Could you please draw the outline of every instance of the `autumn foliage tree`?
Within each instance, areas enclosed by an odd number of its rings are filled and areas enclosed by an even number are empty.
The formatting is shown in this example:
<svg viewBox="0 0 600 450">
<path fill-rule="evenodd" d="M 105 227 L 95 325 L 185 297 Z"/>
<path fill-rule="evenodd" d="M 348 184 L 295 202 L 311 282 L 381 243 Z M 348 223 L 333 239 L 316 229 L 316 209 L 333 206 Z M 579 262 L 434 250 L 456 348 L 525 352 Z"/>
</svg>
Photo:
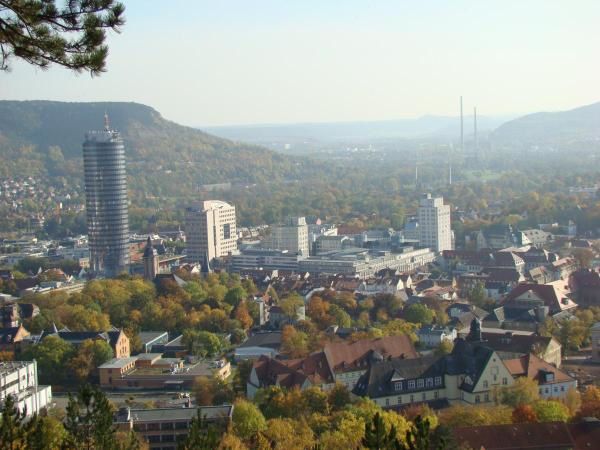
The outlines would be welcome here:
<svg viewBox="0 0 600 450">
<path fill-rule="evenodd" d="M 528 404 L 521 404 L 514 409 L 512 413 L 512 419 L 513 423 L 517 424 L 522 423 L 534 423 L 538 422 L 538 418 L 536 413 L 532 406 Z"/>
</svg>

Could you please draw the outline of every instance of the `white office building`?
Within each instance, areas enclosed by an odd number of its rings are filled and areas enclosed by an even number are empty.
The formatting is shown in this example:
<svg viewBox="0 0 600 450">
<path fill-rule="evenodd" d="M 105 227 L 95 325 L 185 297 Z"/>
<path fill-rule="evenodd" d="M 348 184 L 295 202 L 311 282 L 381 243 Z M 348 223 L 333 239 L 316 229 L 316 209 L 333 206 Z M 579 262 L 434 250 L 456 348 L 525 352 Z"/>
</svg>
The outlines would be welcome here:
<svg viewBox="0 0 600 450">
<path fill-rule="evenodd" d="M 309 250 L 308 227 L 304 217 L 289 217 L 283 225 L 274 225 L 270 227 L 270 234 L 262 241 L 262 247 L 267 249 L 286 250 L 291 253 L 306 257 L 309 257 Z"/>
<path fill-rule="evenodd" d="M 450 205 L 444 205 L 442 196 L 433 198 L 430 194 L 425 194 L 420 201 L 418 210 L 419 236 L 420 246 L 431 248 L 434 252 L 439 252 L 452 249 L 452 235 L 451 226 Z"/>
<path fill-rule="evenodd" d="M 236 211 L 234 206 L 222 201 L 209 200 L 186 209 L 186 230 L 187 258 L 190 263 L 204 263 L 209 262 L 216 258 L 232 254 L 237 251 Z"/>
<path fill-rule="evenodd" d="M 7 396 L 12 396 L 19 411 L 26 411 L 27 418 L 37 414 L 43 409 L 50 405 L 52 401 L 52 392 L 50 386 L 42 386 L 38 385 L 37 371 L 37 365 L 36 361 L 8 361 L 4 362 L 0 362 L 0 403 L 3 403 Z"/>
</svg>

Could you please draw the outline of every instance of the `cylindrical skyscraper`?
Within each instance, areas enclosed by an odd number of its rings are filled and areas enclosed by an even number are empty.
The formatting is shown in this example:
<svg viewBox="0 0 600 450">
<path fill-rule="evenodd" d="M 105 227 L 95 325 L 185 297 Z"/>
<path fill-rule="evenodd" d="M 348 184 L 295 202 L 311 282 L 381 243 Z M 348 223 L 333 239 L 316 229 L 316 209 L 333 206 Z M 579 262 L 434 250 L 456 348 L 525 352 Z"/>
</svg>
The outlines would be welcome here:
<svg viewBox="0 0 600 450">
<path fill-rule="evenodd" d="M 83 149 L 85 180 L 87 221 L 90 256 L 90 268 L 94 273 L 103 274 L 108 277 L 113 277 L 124 271 L 128 271 L 129 255 L 128 200 L 124 145 L 119 133 L 110 129 L 107 116 L 105 114 L 105 126 L 103 131 L 90 131 L 86 134 Z"/>
</svg>

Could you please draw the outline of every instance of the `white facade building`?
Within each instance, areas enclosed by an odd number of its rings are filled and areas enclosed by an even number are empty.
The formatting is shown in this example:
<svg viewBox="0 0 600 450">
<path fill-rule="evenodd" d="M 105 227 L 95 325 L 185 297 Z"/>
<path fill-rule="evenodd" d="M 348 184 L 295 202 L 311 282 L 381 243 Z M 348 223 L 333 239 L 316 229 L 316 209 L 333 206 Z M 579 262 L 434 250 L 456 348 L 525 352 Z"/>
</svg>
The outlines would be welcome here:
<svg viewBox="0 0 600 450">
<path fill-rule="evenodd" d="M 196 263 L 209 262 L 216 258 L 234 253 L 237 249 L 236 214 L 235 206 L 222 201 L 210 200 L 191 207 L 186 210 L 186 232 L 187 254 L 188 261 Z"/>
<path fill-rule="evenodd" d="M 419 236 L 420 245 L 423 247 L 428 247 L 436 252 L 440 252 L 452 249 L 452 233 L 451 228 L 450 205 L 444 205 L 442 197 L 432 198 L 431 194 L 425 194 L 421 200 L 418 210 Z"/>
<path fill-rule="evenodd" d="M 0 362 L 0 402 L 4 402 L 7 396 L 12 396 L 15 400 L 16 405 L 19 411 L 26 411 L 27 418 L 37 414 L 52 402 L 52 394 L 50 386 L 39 386 L 37 376 L 37 363 L 25 361 L 8 361 L 6 362 Z"/>
<path fill-rule="evenodd" d="M 304 217 L 291 217 L 282 225 L 275 225 L 270 227 L 270 234 L 262 241 L 262 247 L 269 249 L 286 250 L 291 253 L 297 254 L 305 257 L 309 257 L 309 250 L 308 227 Z"/>
</svg>

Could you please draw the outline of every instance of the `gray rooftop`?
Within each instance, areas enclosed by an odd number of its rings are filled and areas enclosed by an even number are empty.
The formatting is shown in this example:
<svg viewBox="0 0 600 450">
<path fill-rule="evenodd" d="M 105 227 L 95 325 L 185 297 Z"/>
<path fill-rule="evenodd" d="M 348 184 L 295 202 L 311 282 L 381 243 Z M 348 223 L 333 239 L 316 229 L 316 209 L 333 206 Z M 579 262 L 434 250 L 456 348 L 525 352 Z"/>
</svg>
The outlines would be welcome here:
<svg viewBox="0 0 600 450">
<path fill-rule="evenodd" d="M 197 412 L 198 408 L 158 408 L 154 409 L 130 409 L 129 414 L 134 423 L 147 422 L 174 421 L 190 421 L 197 416 Z M 200 407 L 200 415 L 208 420 L 231 417 L 233 410 L 233 405 L 223 405 L 221 406 L 204 406 Z M 117 416 L 117 422 L 123 422 L 127 421 L 126 412 L 121 410 Z"/>
<path fill-rule="evenodd" d="M 99 368 L 106 369 L 119 369 L 127 365 L 132 362 L 136 361 L 138 358 L 136 355 L 135 357 L 121 358 L 114 358 L 99 366 Z"/>
</svg>

